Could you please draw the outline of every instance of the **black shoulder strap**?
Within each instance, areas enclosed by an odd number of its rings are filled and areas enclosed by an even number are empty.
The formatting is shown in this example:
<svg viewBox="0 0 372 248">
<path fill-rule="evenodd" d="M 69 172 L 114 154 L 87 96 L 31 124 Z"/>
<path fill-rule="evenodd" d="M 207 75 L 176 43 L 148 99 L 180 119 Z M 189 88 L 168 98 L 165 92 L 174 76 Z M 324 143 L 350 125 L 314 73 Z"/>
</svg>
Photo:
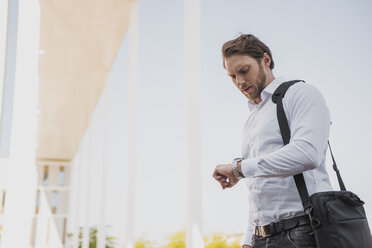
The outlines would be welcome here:
<svg viewBox="0 0 372 248">
<path fill-rule="evenodd" d="M 333 163 L 333 170 L 336 172 L 338 181 L 340 188 L 340 190 L 345 191 L 346 191 L 346 188 L 343 181 L 340 173 L 335 160 L 334 158 L 330 144 L 329 140 L 328 142 L 328 145 L 330 152 Z"/>
<path fill-rule="evenodd" d="M 277 103 L 277 116 L 281 132 L 284 145 L 288 144 L 290 140 L 290 131 L 287 119 L 285 115 L 282 99 L 283 99 L 285 94 L 289 87 L 298 82 L 305 82 L 301 80 L 291 80 L 293 81 L 288 81 L 281 84 L 275 91 L 272 96 L 272 100 L 276 105 Z"/>
<path fill-rule="evenodd" d="M 277 106 L 277 116 L 282 137 L 284 145 L 286 145 L 289 143 L 291 135 L 290 130 L 286 116 L 284 110 L 283 103 L 283 99 L 285 94 L 289 87 L 298 82 L 305 82 L 302 80 L 291 80 L 293 81 L 288 81 L 281 84 L 275 91 L 272 96 L 272 100 Z M 293 176 L 305 211 L 307 209 L 310 207 L 310 200 L 307 188 L 305 183 L 304 178 L 302 173 Z M 340 174 L 333 156 L 331 148 L 329 142 L 328 142 L 333 162 L 333 168 L 336 172 L 341 190 L 346 190 Z"/>
</svg>

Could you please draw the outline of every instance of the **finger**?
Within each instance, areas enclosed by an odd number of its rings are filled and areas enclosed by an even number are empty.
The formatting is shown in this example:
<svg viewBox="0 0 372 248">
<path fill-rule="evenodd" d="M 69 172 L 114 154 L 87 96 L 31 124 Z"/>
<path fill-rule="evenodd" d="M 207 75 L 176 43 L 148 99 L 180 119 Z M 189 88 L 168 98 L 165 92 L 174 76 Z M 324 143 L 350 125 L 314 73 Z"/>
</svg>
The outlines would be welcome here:
<svg viewBox="0 0 372 248">
<path fill-rule="evenodd" d="M 215 170 L 212 176 L 217 180 L 218 180 L 218 181 L 222 179 L 226 179 L 226 176 L 225 176 L 221 174 L 216 170 Z"/>
<path fill-rule="evenodd" d="M 222 179 L 217 181 L 221 184 L 225 184 L 226 180 Z"/>
<path fill-rule="evenodd" d="M 219 181 L 226 181 L 227 178 L 223 176 L 217 176 L 213 178 L 216 180 Z"/>
<path fill-rule="evenodd" d="M 227 177 L 222 176 L 217 179 L 215 180 L 219 181 L 223 181 L 223 182 L 227 181 Z"/>
<path fill-rule="evenodd" d="M 218 181 L 221 185 L 223 188 L 227 188 L 226 187 L 229 183 L 228 178 L 224 178 Z"/>
<path fill-rule="evenodd" d="M 233 180 L 229 178 L 229 180 L 225 181 L 224 186 L 226 188 L 230 188 L 234 186 L 235 184 L 236 186 L 237 181 Z"/>
<path fill-rule="evenodd" d="M 231 188 L 233 186 L 229 183 L 227 183 L 227 185 L 226 183 L 224 187 L 227 188 Z"/>
<path fill-rule="evenodd" d="M 219 181 L 220 180 L 224 178 L 224 176 L 220 175 L 218 175 L 214 177 L 215 179 Z"/>
<path fill-rule="evenodd" d="M 220 175 L 216 173 L 212 173 L 214 174 L 212 175 L 214 179 L 219 180 L 218 177 L 219 179 Z"/>
<path fill-rule="evenodd" d="M 231 186 L 230 187 L 230 182 L 229 181 L 225 181 L 223 182 L 224 188 L 230 188 Z"/>
<path fill-rule="evenodd" d="M 217 176 L 224 176 L 220 173 L 218 173 L 220 172 L 216 169 L 215 169 L 212 175 L 215 179 Z"/>
<path fill-rule="evenodd" d="M 219 179 L 221 180 L 217 180 L 222 187 L 224 188 L 226 184 L 227 180 L 226 182 L 226 179 Z"/>
</svg>

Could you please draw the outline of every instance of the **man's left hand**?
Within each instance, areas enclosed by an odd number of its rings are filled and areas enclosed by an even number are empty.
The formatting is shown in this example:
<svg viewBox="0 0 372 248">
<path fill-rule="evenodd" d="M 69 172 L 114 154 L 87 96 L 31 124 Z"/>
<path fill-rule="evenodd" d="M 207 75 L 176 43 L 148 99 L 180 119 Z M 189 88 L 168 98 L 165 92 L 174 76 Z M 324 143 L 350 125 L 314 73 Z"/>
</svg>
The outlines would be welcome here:
<svg viewBox="0 0 372 248">
<path fill-rule="evenodd" d="M 219 164 L 221 165 L 217 165 L 214 171 L 212 176 L 220 183 L 223 189 L 232 187 L 238 183 L 239 179 L 236 178 L 233 173 L 232 168 L 232 164 Z"/>
</svg>

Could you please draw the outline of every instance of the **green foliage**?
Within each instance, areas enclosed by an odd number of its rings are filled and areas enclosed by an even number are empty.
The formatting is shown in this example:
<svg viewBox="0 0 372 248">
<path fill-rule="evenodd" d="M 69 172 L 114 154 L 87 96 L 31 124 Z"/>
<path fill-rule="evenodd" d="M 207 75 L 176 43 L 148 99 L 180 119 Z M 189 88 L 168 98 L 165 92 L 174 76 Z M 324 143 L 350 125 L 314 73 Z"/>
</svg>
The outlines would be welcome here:
<svg viewBox="0 0 372 248">
<path fill-rule="evenodd" d="M 214 234 L 210 236 L 205 238 L 204 240 L 205 244 L 205 248 L 241 248 L 240 242 L 241 236 L 242 235 L 226 235 Z"/>
<path fill-rule="evenodd" d="M 159 245 L 154 242 L 147 240 L 143 238 L 138 239 L 135 243 L 135 248 L 185 248 L 186 236 L 185 232 L 178 232 L 169 236 L 163 244 Z M 240 242 L 242 235 L 213 234 L 205 237 L 204 240 L 205 248 L 241 248 Z M 96 248 L 97 238 L 97 228 L 93 227 L 94 228 L 90 228 L 89 237 L 89 248 Z M 116 244 L 115 241 L 118 238 L 112 237 L 106 237 L 106 248 L 114 248 Z M 79 248 L 83 247 L 82 246 L 82 242 L 83 230 L 80 226 L 79 237 Z M 73 238 L 73 234 L 67 234 L 68 238 Z"/>
<path fill-rule="evenodd" d="M 89 248 L 96 248 L 97 244 L 97 233 L 98 231 L 96 227 L 91 227 L 89 230 Z M 116 243 L 115 244 L 116 237 L 106 236 L 106 241 L 105 248 L 114 248 Z M 78 248 L 82 248 L 83 233 L 83 229 L 81 226 L 79 229 L 78 239 L 79 244 Z M 72 239 L 74 235 L 70 233 L 66 236 L 70 239 Z"/>
<path fill-rule="evenodd" d="M 135 244 L 135 248 L 151 248 L 155 246 L 155 244 L 149 241 L 142 238 L 138 240 L 137 240 Z"/>
<path fill-rule="evenodd" d="M 241 248 L 240 242 L 242 235 L 213 234 L 205 237 L 204 240 L 205 248 Z M 142 238 L 138 240 L 135 244 L 135 248 L 185 248 L 186 236 L 185 232 L 178 232 L 169 236 L 166 241 L 163 245 L 157 245 L 154 243 L 146 240 Z"/>
<path fill-rule="evenodd" d="M 186 237 L 185 232 L 177 232 L 169 237 L 168 242 L 166 245 L 162 246 L 164 248 L 185 248 L 185 243 Z"/>
</svg>

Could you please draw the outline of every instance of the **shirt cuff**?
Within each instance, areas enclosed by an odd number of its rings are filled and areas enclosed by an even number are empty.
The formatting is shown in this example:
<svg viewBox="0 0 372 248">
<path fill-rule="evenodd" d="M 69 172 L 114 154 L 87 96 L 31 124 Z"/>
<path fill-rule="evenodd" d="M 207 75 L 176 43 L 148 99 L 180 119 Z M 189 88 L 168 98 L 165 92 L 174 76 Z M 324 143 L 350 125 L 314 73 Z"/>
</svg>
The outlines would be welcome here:
<svg viewBox="0 0 372 248">
<path fill-rule="evenodd" d="M 247 178 L 251 178 L 257 176 L 258 176 L 259 172 L 258 161 L 259 163 L 259 158 L 253 158 L 249 159 L 246 159 L 242 160 L 241 165 L 241 169 L 244 177 Z"/>
<path fill-rule="evenodd" d="M 241 243 L 242 247 L 243 245 L 247 245 L 252 246 L 252 228 L 248 228 L 247 232 L 246 232 L 242 241 L 242 245 Z"/>
</svg>

